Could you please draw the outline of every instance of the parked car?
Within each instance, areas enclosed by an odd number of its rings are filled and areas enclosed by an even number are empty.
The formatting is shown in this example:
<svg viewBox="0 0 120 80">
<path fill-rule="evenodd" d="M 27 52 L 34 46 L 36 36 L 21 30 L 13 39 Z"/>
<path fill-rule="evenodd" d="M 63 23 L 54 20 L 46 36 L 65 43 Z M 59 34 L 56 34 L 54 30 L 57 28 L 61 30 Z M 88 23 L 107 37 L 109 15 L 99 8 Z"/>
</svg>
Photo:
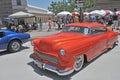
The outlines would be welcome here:
<svg viewBox="0 0 120 80">
<path fill-rule="evenodd" d="M 30 38 L 30 34 L 24 33 L 19 33 L 7 30 L 0 30 L 0 51 L 3 51 L 8 50 L 10 52 L 16 52 L 20 50 L 22 45 L 22 43 L 23 43 L 27 42 Z"/>
<path fill-rule="evenodd" d="M 82 23 L 73 23 L 65 25 L 60 33 L 55 34 L 44 37 L 34 39 L 32 42 L 32 44 L 34 47 L 34 52 L 30 55 L 30 59 L 31 57 L 36 65 L 37 64 L 38 67 L 54 72 L 61 76 L 67 75 L 73 72 L 74 71 L 79 71 L 82 67 L 84 63 L 84 61 L 90 61 L 94 58 L 110 48 L 114 48 L 113 47 L 117 42 L 118 44 L 118 32 L 116 32 L 112 31 L 109 27 L 99 23 L 84 22 Z"/>
</svg>

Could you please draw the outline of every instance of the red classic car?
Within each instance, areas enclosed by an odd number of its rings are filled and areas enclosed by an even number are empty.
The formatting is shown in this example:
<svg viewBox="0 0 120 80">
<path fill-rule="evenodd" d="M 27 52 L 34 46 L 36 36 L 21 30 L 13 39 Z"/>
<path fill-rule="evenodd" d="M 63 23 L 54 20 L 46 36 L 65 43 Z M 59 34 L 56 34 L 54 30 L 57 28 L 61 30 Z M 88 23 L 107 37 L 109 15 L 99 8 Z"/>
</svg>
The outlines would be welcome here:
<svg viewBox="0 0 120 80">
<path fill-rule="evenodd" d="M 84 61 L 88 61 L 88 62 L 105 51 L 114 46 L 114 44 L 118 43 L 118 32 L 116 32 L 112 31 L 109 27 L 102 25 L 104 24 L 96 23 L 85 22 L 81 23 L 76 23 L 68 24 L 63 27 L 62 31 L 56 34 L 51 35 L 44 37 L 39 38 L 32 40 L 32 43 L 34 47 L 34 53 L 30 55 L 30 56 L 38 67 L 54 72 L 61 76 L 70 74 L 71 73 L 74 71 L 79 71 L 82 67 L 84 63 Z"/>
</svg>

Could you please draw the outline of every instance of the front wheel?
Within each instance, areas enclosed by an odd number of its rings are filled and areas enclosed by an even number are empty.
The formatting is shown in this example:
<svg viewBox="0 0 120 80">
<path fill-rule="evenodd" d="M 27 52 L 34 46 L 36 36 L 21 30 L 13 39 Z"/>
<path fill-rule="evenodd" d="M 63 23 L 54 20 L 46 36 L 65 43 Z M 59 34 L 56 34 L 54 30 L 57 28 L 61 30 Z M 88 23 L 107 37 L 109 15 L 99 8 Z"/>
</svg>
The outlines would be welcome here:
<svg viewBox="0 0 120 80">
<path fill-rule="evenodd" d="M 20 50 L 21 48 L 21 42 L 17 40 L 13 40 L 13 42 L 12 40 L 8 46 L 8 51 L 11 52 L 16 52 Z"/>
<path fill-rule="evenodd" d="M 81 56 L 77 56 L 74 64 L 74 69 L 75 71 L 79 71 L 82 67 L 84 63 L 84 55 L 79 55 Z"/>
</svg>

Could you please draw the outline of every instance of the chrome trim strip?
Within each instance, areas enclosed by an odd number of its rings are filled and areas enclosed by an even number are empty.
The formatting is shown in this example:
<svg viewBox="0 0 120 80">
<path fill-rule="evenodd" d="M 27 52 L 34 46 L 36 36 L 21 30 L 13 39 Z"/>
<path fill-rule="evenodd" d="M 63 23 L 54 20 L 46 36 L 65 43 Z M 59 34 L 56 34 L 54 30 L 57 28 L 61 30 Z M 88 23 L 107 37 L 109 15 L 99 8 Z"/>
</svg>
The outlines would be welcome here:
<svg viewBox="0 0 120 80">
<path fill-rule="evenodd" d="M 42 69 L 45 70 L 45 69 L 58 74 L 60 76 L 64 76 L 70 74 L 75 70 L 73 69 L 69 70 L 65 71 L 66 70 L 60 70 L 56 67 L 43 63 L 37 60 L 34 60 L 33 58 L 34 63 L 37 64 L 41 64 L 42 65 Z"/>
<path fill-rule="evenodd" d="M 0 52 L 6 51 L 8 49 L 1 49 Z"/>
</svg>

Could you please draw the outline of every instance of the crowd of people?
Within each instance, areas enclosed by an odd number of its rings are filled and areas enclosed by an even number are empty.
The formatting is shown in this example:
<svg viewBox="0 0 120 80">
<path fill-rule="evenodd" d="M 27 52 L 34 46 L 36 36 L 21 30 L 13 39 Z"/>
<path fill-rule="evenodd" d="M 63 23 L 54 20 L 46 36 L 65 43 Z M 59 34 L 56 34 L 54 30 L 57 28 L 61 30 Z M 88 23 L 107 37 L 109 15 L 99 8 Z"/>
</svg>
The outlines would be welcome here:
<svg viewBox="0 0 120 80">
<path fill-rule="evenodd" d="M 83 22 L 95 22 L 103 24 L 107 26 L 109 26 L 113 29 L 118 30 L 120 31 L 120 14 L 116 14 L 116 13 L 115 11 L 113 15 L 107 15 L 103 16 L 99 15 L 91 15 L 83 16 Z M 56 22 L 58 25 L 58 29 L 62 27 L 60 26 L 64 26 L 62 25 L 72 23 L 80 22 L 80 16 L 78 15 L 70 16 L 72 15 L 68 15 L 65 17 L 66 16 L 59 17 L 58 15 Z"/>
<path fill-rule="evenodd" d="M 31 30 L 36 30 L 37 28 L 37 24 L 35 23 L 31 24 L 25 23 L 27 24 L 21 24 L 15 25 L 13 21 L 12 23 L 9 23 L 8 27 L 7 25 L 7 29 L 12 31 L 17 32 L 23 33 L 28 31 Z"/>
<path fill-rule="evenodd" d="M 120 14 L 118 15 L 116 15 L 115 11 L 113 15 L 98 16 L 100 15 L 91 15 L 83 16 L 83 22 L 96 22 L 101 23 L 105 25 L 109 26 L 113 29 L 118 30 L 120 31 Z M 56 16 L 53 20 L 52 18 L 48 18 L 48 21 L 46 22 L 48 27 L 47 31 L 49 31 L 53 28 L 51 27 L 56 27 L 57 25 L 58 29 L 58 30 L 62 29 L 62 28 L 65 24 L 74 23 L 80 22 L 80 15 L 77 15 L 79 14 L 72 16 L 74 15 L 70 15 L 68 14 L 64 16 Z M 37 23 L 33 22 L 33 24 L 31 24 L 27 23 L 23 25 L 24 24 L 20 24 L 16 26 L 16 25 L 13 24 L 15 23 L 10 23 L 8 27 L 6 28 L 13 31 L 14 31 L 23 33 L 30 30 L 34 30 L 39 29 L 37 30 L 42 31 L 43 29 L 43 21 L 42 23 L 41 18 Z"/>
</svg>

